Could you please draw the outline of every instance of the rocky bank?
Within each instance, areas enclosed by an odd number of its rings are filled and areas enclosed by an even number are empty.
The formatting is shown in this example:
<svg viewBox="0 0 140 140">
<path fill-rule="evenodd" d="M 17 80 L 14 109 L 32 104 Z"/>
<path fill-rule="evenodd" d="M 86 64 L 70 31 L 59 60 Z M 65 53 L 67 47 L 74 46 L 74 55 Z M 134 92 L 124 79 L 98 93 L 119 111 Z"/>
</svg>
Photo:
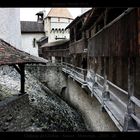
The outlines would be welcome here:
<svg viewBox="0 0 140 140">
<path fill-rule="evenodd" d="M 44 90 L 42 83 L 29 72 L 25 71 L 26 76 L 25 83 L 25 88 L 26 92 L 28 95 L 29 99 L 29 103 L 27 103 L 26 107 L 23 107 L 17 111 L 16 110 L 16 115 L 14 115 L 8 116 L 4 122 L 0 122 L 0 131 L 31 131 L 35 132 L 38 131 L 42 131 L 57 132 L 55 131 L 64 132 L 68 132 L 68 131 L 72 132 L 87 131 L 86 127 L 85 126 L 84 121 L 81 116 L 80 112 L 77 111 L 77 110 L 70 106 L 63 100 L 55 94 L 50 91 L 47 87 L 44 87 L 48 90 Z M 0 101 L 3 101 L 8 99 L 11 97 L 17 96 L 18 93 L 19 95 L 20 85 L 20 76 L 16 70 L 12 67 L 6 66 L 1 66 L 0 69 Z M 12 127 L 13 125 L 17 127 Z M 50 92 L 45 92 L 48 91 Z M 16 125 L 14 124 L 17 123 Z"/>
</svg>

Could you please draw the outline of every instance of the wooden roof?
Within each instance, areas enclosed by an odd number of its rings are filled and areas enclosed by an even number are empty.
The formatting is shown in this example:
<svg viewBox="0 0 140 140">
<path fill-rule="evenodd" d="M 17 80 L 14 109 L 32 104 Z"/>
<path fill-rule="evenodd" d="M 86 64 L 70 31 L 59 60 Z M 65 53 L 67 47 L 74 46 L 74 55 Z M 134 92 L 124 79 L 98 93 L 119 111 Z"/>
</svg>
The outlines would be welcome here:
<svg viewBox="0 0 140 140">
<path fill-rule="evenodd" d="M 43 23 L 40 23 L 32 21 L 22 21 L 20 22 L 21 26 L 21 33 L 44 33 L 44 27 Z"/>
<path fill-rule="evenodd" d="M 18 64 L 22 64 L 22 63 L 26 64 L 29 63 L 27 64 L 32 63 L 40 63 L 45 64 L 46 62 L 46 61 L 38 57 L 33 56 L 23 51 L 19 50 L 12 46 L 8 43 L 1 39 L 0 40 L 0 65 L 5 65 Z"/>
<path fill-rule="evenodd" d="M 86 17 L 89 13 L 90 15 L 90 13 L 92 9 L 91 9 L 87 11 L 83 14 L 81 14 L 81 15 L 76 17 L 65 29 L 71 28 L 73 26 L 78 22 L 80 21 L 78 20 L 82 20 L 82 18 Z"/>
<path fill-rule="evenodd" d="M 91 27 L 97 19 L 105 9 L 106 8 L 92 8 L 92 9 L 89 14 L 85 22 L 84 23 L 83 28 L 82 26 L 82 30 L 85 30 Z"/>
<path fill-rule="evenodd" d="M 51 8 L 51 9 L 48 14 L 47 17 L 59 17 L 66 18 L 73 19 L 73 18 L 68 9 L 66 8 Z"/>
<path fill-rule="evenodd" d="M 53 41 L 55 42 L 45 43 L 44 46 L 43 44 L 41 48 L 48 47 L 58 46 L 66 43 L 70 41 L 67 39 L 62 39 L 64 40 Z"/>
</svg>

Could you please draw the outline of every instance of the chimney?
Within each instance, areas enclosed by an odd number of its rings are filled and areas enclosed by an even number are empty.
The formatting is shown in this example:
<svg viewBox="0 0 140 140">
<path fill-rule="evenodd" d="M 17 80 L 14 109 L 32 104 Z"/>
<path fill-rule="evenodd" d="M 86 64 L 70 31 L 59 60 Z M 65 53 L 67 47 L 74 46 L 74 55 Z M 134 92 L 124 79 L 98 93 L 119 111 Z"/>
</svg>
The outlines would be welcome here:
<svg viewBox="0 0 140 140">
<path fill-rule="evenodd" d="M 41 11 L 36 14 L 37 16 L 37 22 L 39 23 L 43 23 L 44 15 L 43 11 Z"/>
</svg>

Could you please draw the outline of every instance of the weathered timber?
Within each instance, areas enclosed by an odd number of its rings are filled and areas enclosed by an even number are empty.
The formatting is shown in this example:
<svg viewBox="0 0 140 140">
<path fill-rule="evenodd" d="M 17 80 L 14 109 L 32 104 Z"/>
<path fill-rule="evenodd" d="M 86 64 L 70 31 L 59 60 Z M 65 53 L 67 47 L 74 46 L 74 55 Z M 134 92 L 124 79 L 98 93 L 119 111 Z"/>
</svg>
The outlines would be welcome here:
<svg viewBox="0 0 140 140">
<path fill-rule="evenodd" d="M 139 55 L 139 48 L 137 44 L 138 33 L 137 32 L 137 9 L 134 9 L 125 14 L 120 18 L 112 24 L 104 26 L 103 28 L 92 37 L 88 40 L 88 50 L 89 56 L 126 56 Z"/>
<path fill-rule="evenodd" d="M 124 121 L 124 126 L 123 130 L 126 131 L 130 130 L 135 128 L 135 125 L 133 120 L 131 116 L 133 114 L 135 114 L 135 106 L 133 102 L 131 100 L 131 96 L 134 96 L 134 87 L 135 77 L 136 59 L 135 57 L 128 57 L 128 99 L 127 110 Z"/>
<path fill-rule="evenodd" d="M 21 89 L 20 90 L 21 94 L 25 94 L 25 64 L 18 64 L 19 67 L 21 72 Z"/>
<path fill-rule="evenodd" d="M 81 39 L 77 41 L 70 44 L 69 50 L 70 54 L 83 53 L 85 48 L 86 48 L 86 40 L 85 39 Z"/>
</svg>

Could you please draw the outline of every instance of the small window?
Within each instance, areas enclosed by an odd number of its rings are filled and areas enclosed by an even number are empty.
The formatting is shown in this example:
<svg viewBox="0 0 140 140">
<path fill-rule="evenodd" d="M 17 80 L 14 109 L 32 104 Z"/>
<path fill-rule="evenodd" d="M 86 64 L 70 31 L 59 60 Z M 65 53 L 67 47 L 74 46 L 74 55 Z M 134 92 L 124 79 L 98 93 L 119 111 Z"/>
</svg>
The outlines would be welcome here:
<svg viewBox="0 0 140 140">
<path fill-rule="evenodd" d="M 33 38 L 33 47 L 36 47 L 36 40 L 37 39 Z"/>
<path fill-rule="evenodd" d="M 58 16 L 58 22 L 60 22 L 60 18 Z"/>
<path fill-rule="evenodd" d="M 51 32 L 54 32 L 54 28 L 52 28 Z"/>
<path fill-rule="evenodd" d="M 61 33 L 61 29 L 59 27 L 58 31 L 59 29 L 59 33 Z"/>
<path fill-rule="evenodd" d="M 55 32 L 58 33 L 57 27 L 56 29 L 55 27 Z"/>
<path fill-rule="evenodd" d="M 62 33 L 64 34 L 64 29 L 62 29 Z"/>
</svg>

